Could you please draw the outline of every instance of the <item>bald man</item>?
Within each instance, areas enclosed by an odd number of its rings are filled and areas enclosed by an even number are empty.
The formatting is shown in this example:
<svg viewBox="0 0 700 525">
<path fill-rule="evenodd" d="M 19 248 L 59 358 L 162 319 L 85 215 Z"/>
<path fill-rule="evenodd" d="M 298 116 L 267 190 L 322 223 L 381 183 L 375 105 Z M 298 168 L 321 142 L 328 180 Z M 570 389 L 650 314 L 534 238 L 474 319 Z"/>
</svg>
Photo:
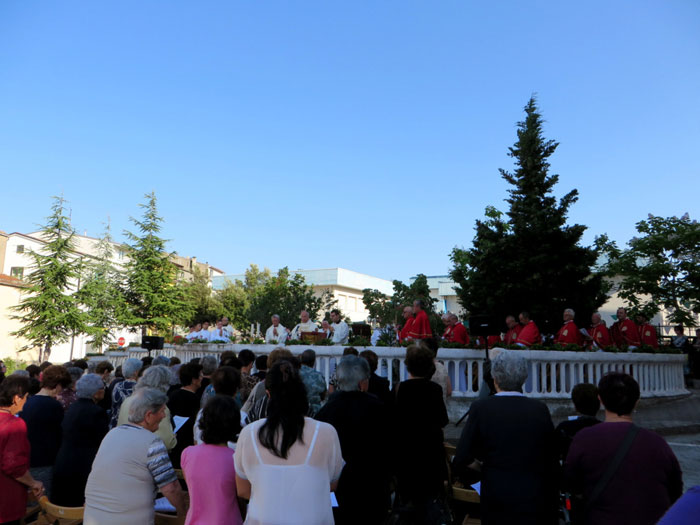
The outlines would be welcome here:
<svg viewBox="0 0 700 525">
<path fill-rule="evenodd" d="M 600 313 L 596 312 L 591 315 L 591 326 L 589 332 L 589 337 L 592 349 L 602 349 L 606 348 L 612 344 L 609 332 L 606 326 L 602 321 Z"/>
<path fill-rule="evenodd" d="M 297 340 L 301 338 L 302 332 L 318 332 L 318 327 L 316 323 L 310 319 L 310 314 L 304 310 L 300 312 L 300 320 L 301 322 L 296 325 L 292 331 L 291 338 Z"/>
<path fill-rule="evenodd" d="M 620 348 L 627 347 L 631 349 L 634 349 L 640 346 L 640 340 L 638 328 L 634 322 L 627 317 L 626 309 L 621 307 L 617 311 L 617 316 L 618 320 L 612 325 L 610 332 L 611 337 L 615 345 Z"/>
<path fill-rule="evenodd" d="M 578 328 L 574 322 L 575 313 L 573 309 L 567 308 L 563 314 L 564 323 L 557 334 L 554 340 L 554 344 L 559 344 L 566 345 L 570 344 L 583 345 L 583 337 Z"/>
<path fill-rule="evenodd" d="M 468 332 L 465 326 L 459 321 L 458 317 L 454 314 L 448 314 L 448 321 L 450 327 L 449 338 L 444 339 L 449 342 L 458 343 L 462 344 L 466 346 L 470 341 Z"/>
<path fill-rule="evenodd" d="M 398 326 L 396 329 L 398 338 L 400 342 L 406 340 L 409 336 L 409 331 L 411 330 L 414 319 L 412 306 L 405 306 L 403 309 L 402 315 L 404 319 L 404 325 L 399 330 Z"/>
<path fill-rule="evenodd" d="M 521 346 L 528 347 L 534 344 L 541 344 L 542 340 L 539 329 L 535 323 L 531 320 L 528 312 L 523 311 L 519 314 L 519 318 L 522 328 L 515 343 Z"/>
</svg>

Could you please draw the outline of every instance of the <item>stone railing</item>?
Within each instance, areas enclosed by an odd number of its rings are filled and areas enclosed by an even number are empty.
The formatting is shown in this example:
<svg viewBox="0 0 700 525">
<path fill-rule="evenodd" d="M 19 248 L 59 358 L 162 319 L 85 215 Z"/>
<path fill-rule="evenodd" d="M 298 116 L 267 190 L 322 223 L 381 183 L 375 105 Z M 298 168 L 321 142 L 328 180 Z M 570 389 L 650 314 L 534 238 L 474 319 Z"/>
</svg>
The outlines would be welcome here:
<svg viewBox="0 0 700 525">
<path fill-rule="evenodd" d="M 491 349 L 491 354 L 495 351 L 516 352 L 527 359 L 529 367 L 529 376 L 524 388 L 525 394 L 531 397 L 551 400 L 570 399 L 571 391 L 576 384 L 583 382 L 596 384 L 604 374 L 610 371 L 622 371 L 630 374 L 639 382 L 642 398 L 669 397 L 689 394 L 684 385 L 683 367 L 687 359 L 685 355 L 626 353 L 546 351 L 540 350 L 511 350 Z M 453 398 L 475 398 L 483 379 L 485 355 L 484 350 L 440 348 L 438 358 L 446 367 L 453 386 Z M 191 344 L 180 346 L 170 346 L 158 351 L 152 351 L 151 355 L 177 356 L 184 364 L 193 358 L 208 355 L 219 355 L 227 349 L 237 353 L 244 348 L 250 349 L 257 355 L 270 353 L 277 345 L 213 344 Z M 358 352 L 369 348 L 379 356 L 378 374 L 388 378 L 392 386 L 397 381 L 407 378 L 405 363 L 405 347 L 357 347 Z M 317 355 L 315 368 L 329 380 L 342 356 L 345 346 L 312 346 Z M 122 363 L 126 357 L 143 357 L 147 352 L 139 348 L 130 348 L 127 352 L 113 353 L 108 357 L 116 366 Z M 296 355 L 310 346 L 300 345 L 286 347 Z"/>
</svg>

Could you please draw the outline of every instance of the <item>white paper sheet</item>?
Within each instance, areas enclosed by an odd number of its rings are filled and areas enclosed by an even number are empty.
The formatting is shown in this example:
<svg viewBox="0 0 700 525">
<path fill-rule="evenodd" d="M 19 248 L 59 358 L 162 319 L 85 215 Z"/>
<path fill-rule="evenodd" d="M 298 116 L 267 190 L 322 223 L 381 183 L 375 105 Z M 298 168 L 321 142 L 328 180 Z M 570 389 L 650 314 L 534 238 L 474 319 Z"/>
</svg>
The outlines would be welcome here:
<svg viewBox="0 0 700 525">
<path fill-rule="evenodd" d="M 175 425 L 174 429 L 174 433 L 177 433 L 182 426 L 188 421 L 189 417 L 177 416 L 177 415 L 173 417 Z"/>
</svg>

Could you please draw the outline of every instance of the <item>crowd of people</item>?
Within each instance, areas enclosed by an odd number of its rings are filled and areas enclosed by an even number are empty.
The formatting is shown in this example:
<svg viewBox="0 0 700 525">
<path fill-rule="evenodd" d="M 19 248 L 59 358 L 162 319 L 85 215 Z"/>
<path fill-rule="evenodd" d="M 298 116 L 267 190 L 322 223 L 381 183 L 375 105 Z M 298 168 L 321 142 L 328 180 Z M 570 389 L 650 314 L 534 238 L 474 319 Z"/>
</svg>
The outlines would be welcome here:
<svg viewBox="0 0 700 525">
<path fill-rule="evenodd" d="M 406 349 L 407 378 L 390 391 L 388 380 L 377 375 L 377 354 L 348 347 L 329 384 L 315 368 L 315 352 L 309 349 L 296 356 L 281 346 L 266 356 L 256 356 L 249 350 L 181 362 L 165 357 L 128 359 L 115 371 L 106 360 L 84 371 L 85 362 L 38 366 L 38 388 L 31 386 L 33 368 L 11 374 L 0 383 L 0 523 L 14 523 L 24 515 L 28 491 L 63 506 L 84 506 L 85 524 L 151 523 L 154 518 L 154 493 L 160 493 L 189 524 L 384 523 L 392 514 L 399 523 L 441 523 L 447 512 L 446 481 L 482 482 L 479 509 L 460 509 L 481 515 L 482 523 L 556 524 L 559 519 L 562 493 L 570 493 L 573 514 L 588 524 L 656 523 L 682 494 L 681 467 L 663 438 L 633 424 L 632 415 L 641 394 L 633 377 L 615 372 L 605 375 L 598 385 L 578 384 L 571 393 L 579 417 L 554 426 L 546 404 L 523 396 L 522 387 L 528 375 L 525 359 L 511 352 L 500 352 L 491 365 L 495 393 L 473 402 L 451 464 L 446 463 L 443 430 L 448 423 L 445 389 L 434 345 L 414 344 Z M 597 418 L 601 401 L 606 414 L 602 420 Z M 685 509 L 697 503 L 682 501 Z"/>
</svg>

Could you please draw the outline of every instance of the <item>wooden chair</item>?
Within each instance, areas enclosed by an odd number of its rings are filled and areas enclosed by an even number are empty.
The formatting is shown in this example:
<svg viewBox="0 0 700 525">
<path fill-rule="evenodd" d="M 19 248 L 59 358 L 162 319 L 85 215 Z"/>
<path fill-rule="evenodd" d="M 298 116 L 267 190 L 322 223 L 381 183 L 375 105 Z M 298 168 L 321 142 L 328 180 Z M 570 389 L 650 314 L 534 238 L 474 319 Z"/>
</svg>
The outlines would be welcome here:
<svg viewBox="0 0 700 525">
<path fill-rule="evenodd" d="M 84 507 L 65 507 L 56 505 L 51 503 L 45 495 L 38 500 L 41 507 L 41 512 L 36 523 L 39 525 L 78 525 L 83 523 Z"/>
<path fill-rule="evenodd" d="M 41 508 L 38 501 L 31 491 L 29 492 L 27 501 L 27 505 L 25 511 L 25 516 L 20 519 L 20 525 L 26 525 L 28 521 L 34 522 L 36 518 L 35 517 L 41 510 Z"/>
</svg>

